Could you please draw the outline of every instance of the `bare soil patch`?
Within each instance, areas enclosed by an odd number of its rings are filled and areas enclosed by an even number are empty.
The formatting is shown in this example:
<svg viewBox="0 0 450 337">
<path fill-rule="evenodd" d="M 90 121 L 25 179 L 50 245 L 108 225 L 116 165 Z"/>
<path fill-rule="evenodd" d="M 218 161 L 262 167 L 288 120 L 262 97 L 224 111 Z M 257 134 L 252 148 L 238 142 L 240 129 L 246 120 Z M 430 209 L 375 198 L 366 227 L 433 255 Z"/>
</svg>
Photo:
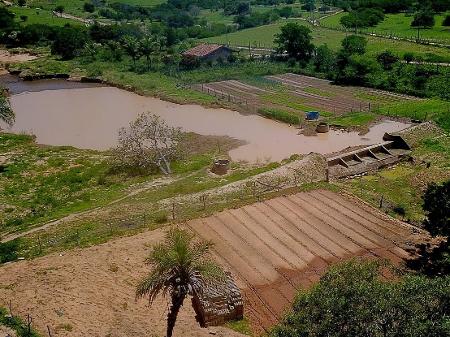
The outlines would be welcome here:
<svg viewBox="0 0 450 337">
<path fill-rule="evenodd" d="M 36 59 L 38 57 L 37 56 L 26 53 L 10 53 L 9 51 L 0 49 L 0 64 L 5 63 L 3 64 L 10 63 L 15 63 L 24 62 Z"/>
<path fill-rule="evenodd" d="M 130 237 L 121 239 L 101 245 L 81 250 L 74 250 L 62 255 L 56 254 L 30 261 L 24 261 L 3 266 L 0 270 L 0 305 L 6 307 L 11 298 L 13 310 L 23 318 L 28 312 L 33 316 L 35 327 L 45 335 L 47 323 L 51 327 L 55 336 L 86 336 L 95 337 L 164 336 L 167 304 L 163 299 L 159 299 L 150 308 L 146 300 L 135 301 L 134 292 L 137 281 L 147 273 L 144 261 L 151 245 L 163 239 L 164 231 L 157 230 Z M 215 327 L 208 329 L 200 328 L 194 318 L 195 314 L 188 300 L 181 311 L 175 330 L 174 336 L 196 337 L 209 336 L 211 330 L 216 332 L 216 336 L 237 337 L 242 335 L 225 328 Z"/>
</svg>

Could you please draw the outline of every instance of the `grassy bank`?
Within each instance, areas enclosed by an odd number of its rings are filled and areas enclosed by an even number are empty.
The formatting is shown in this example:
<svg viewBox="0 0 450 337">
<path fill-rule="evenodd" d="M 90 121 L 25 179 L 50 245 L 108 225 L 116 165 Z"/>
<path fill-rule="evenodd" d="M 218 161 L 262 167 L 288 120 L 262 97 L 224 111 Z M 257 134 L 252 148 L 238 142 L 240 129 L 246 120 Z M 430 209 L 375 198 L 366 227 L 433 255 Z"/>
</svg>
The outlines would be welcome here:
<svg viewBox="0 0 450 337">
<path fill-rule="evenodd" d="M 277 163 L 252 165 L 233 163 L 231 174 L 221 177 L 211 175 L 208 168 L 215 157 L 225 155 L 229 150 L 237 145 L 238 141 L 223 137 L 190 135 L 185 146 L 190 149 L 182 160 L 174 162 L 172 166 L 173 174 L 169 177 L 158 174 L 135 176 L 111 170 L 109 153 L 75 149 L 70 147 L 38 146 L 30 136 L 6 134 L 0 134 L 0 155 L 6 158 L 0 178 L 0 202 L 1 234 L 18 233 L 41 226 L 51 219 L 60 219 L 67 215 L 77 213 L 76 217 L 68 217 L 56 225 L 0 246 L 0 261 L 14 260 L 21 256 L 31 257 L 72 248 L 94 245 L 116 237 L 162 226 L 173 221 L 177 222 L 204 215 L 258 198 L 251 189 L 214 195 L 203 199 L 193 197 L 191 202 L 171 205 L 169 200 L 176 197 L 188 197 L 193 194 L 229 184 L 277 167 Z"/>
<path fill-rule="evenodd" d="M 4 134 L 0 133 L 0 155 L 7 159 L 0 174 L 0 184 L 2 188 L 0 192 L 0 234 L 25 230 L 36 224 L 93 207 L 103 205 L 114 199 L 123 195 L 127 186 L 140 180 L 119 174 L 109 174 L 108 154 L 93 151 L 76 149 L 71 147 L 62 147 L 40 146 L 36 144 L 31 136 L 23 135 Z"/>
<path fill-rule="evenodd" d="M 418 139 L 413 148 L 412 155 L 414 162 L 403 162 L 393 167 L 385 169 L 375 173 L 337 183 L 340 188 L 354 194 L 378 208 L 381 202 L 381 209 L 393 216 L 420 226 L 425 216 L 422 207 L 422 196 L 428 184 L 433 182 L 439 183 L 450 179 L 450 135 L 439 132 L 430 132 L 423 138 Z"/>
</svg>

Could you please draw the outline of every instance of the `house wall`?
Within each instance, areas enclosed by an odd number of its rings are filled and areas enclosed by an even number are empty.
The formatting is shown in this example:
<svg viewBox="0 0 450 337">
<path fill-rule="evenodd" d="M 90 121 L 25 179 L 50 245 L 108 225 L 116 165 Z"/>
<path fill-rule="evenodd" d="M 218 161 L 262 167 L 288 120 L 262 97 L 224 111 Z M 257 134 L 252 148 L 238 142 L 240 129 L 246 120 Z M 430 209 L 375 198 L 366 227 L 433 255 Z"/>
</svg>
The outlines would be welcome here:
<svg viewBox="0 0 450 337">
<path fill-rule="evenodd" d="M 221 58 L 225 61 L 227 61 L 228 57 L 233 53 L 228 49 L 224 48 L 221 48 L 206 56 L 201 59 L 203 61 L 212 61 L 212 62 L 216 61 Z"/>
</svg>

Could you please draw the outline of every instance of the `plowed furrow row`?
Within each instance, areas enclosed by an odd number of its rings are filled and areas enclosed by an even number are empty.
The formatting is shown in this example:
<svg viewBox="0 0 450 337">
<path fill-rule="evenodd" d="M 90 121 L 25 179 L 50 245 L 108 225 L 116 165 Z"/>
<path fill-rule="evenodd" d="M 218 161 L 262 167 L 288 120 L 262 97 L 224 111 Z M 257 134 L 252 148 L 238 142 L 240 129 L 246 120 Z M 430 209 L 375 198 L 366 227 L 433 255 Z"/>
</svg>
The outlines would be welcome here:
<svg viewBox="0 0 450 337">
<path fill-rule="evenodd" d="M 241 278 L 251 284 L 260 284 L 268 281 L 258 270 L 248 264 L 246 260 L 241 257 L 220 235 L 204 223 L 202 219 L 190 221 L 190 225 L 200 236 L 206 240 L 214 242 L 214 249 L 221 257 L 225 259 L 228 264 L 231 265 Z"/>
<path fill-rule="evenodd" d="M 296 249 L 299 253 L 303 250 L 298 249 L 301 247 L 305 250 L 305 257 L 311 255 L 317 256 L 325 260 L 329 260 L 334 258 L 333 254 L 319 244 L 310 237 L 291 222 L 266 203 L 259 203 L 254 205 L 258 210 L 268 218 L 272 221 L 279 225 L 280 229 L 290 237 L 295 243 L 292 247 Z"/>
<path fill-rule="evenodd" d="M 380 246 L 376 243 L 378 240 L 373 241 L 361 234 L 360 225 L 352 220 L 350 219 L 345 219 L 340 213 L 333 210 L 326 205 L 318 202 L 308 194 L 304 194 L 292 196 L 290 199 L 305 211 L 311 214 L 337 230 L 357 244 L 366 249 L 378 248 Z M 307 204 L 307 208 L 303 206 Z"/>
<path fill-rule="evenodd" d="M 327 226 L 316 218 L 306 213 L 302 213 L 298 208 L 296 204 L 291 201 L 286 197 L 282 197 L 278 201 L 280 204 L 291 212 L 296 217 L 300 219 L 305 223 L 314 228 L 324 236 L 333 246 L 336 251 L 340 257 L 348 254 L 349 253 L 360 251 L 360 247 L 356 245 L 344 236 L 334 229 Z"/>
<path fill-rule="evenodd" d="M 218 213 L 218 217 L 224 224 L 226 226 L 238 236 L 242 238 L 248 244 L 247 248 L 252 249 L 256 251 L 262 255 L 266 259 L 268 264 L 278 266 L 278 265 L 284 268 L 295 268 L 290 262 L 283 258 L 264 241 L 259 238 L 257 234 L 251 231 L 230 212 Z"/>
<path fill-rule="evenodd" d="M 288 284 L 290 280 L 281 272 L 277 268 L 278 265 L 289 268 L 296 268 L 281 258 L 278 254 L 257 237 L 254 233 L 250 231 L 233 217 L 233 215 L 227 212 L 222 212 L 216 216 L 233 234 L 241 240 L 246 243 L 246 250 L 252 250 L 261 257 L 262 262 L 269 266 L 274 268 L 279 273 L 279 277 L 283 277 Z M 295 291 L 295 286 L 291 284 L 291 291 L 289 292 Z M 306 264 L 303 264 L 302 268 L 306 267 Z"/>
<path fill-rule="evenodd" d="M 283 232 L 276 224 L 266 217 L 255 208 L 248 205 L 240 210 L 234 210 L 234 214 L 239 215 L 243 221 L 245 221 L 247 226 L 253 226 L 254 231 L 258 231 L 259 235 L 263 236 L 272 247 L 283 255 L 287 259 L 298 268 L 302 268 L 307 267 L 308 263 L 313 257 L 310 253 L 308 254 L 301 245 Z"/>
<path fill-rule="evenodd" d="M 306 199 L 309 197 L 317 200 L 320 204 L 323 210 L 327 210 L 329 214 L 333 214 L 334 219 L 344 225 L 347 224 L 352 227 L 350 228 L 372 242 L 377 246 L 392 250 L 392 253 L 397 255 L 401 258 L 405 258 L 410 257 L 408 253 L 398 247 L 390 240 L 380 233 L 383 233 L 383 228 L 378 227 L 363 219 L 361 222 L 359 222 L 347 215 L 345 210 L 333 201 L 325 200 L 317 193 L 305 193 L 307 194 L 297 195 L 298 198 Z"/>
<path fill-rule="evenodd" d="M 213 229 L 227 244 L 233 248 L 235 252 L 241 256 L 253 269 L 258 271 L 263 276 L 266 283 L 272 282 L 280 276 L 276 270 L 268 263 L 266 259 L 253 249 L 249 249 L 248 244 L 241 238 L 224 225 L 217 217 L 213 216 L 207 219 L 209 227 Z"/>
<path fill-rule="evenodd" d="M 276 200 L 269 200 L 264 203 L 295 226 L 298 230 L 302 232 L 311 240 L 324 249 L 333 256 L 337 258 L 346 255 L 346 251 L 341 247 L 337 245 L 331 240 L 315 228 L 299 217 L 293 212 L 283 204 Z"/>
<path fill-rule="evenodd" d="M 363 221 L 365 220 L 370 222 L 374 225 L 383 229 L 389 233 L 388 237 L 393 235 L 396 237 L 405 235 L 410 233 L 406 230 L 386 223 L 386 221 L 381 218 L 379 214 L 377 214 L 371 209 L 366 210 L 361 208 L 332 192 L 325 190 L 319 190 L 314 192 L 324 196 L 327 200 L 331 200 L 343 207 L 343 212 L 346 211 L 348 215 L 349 215 L 356 220 Z"/>
</svg>

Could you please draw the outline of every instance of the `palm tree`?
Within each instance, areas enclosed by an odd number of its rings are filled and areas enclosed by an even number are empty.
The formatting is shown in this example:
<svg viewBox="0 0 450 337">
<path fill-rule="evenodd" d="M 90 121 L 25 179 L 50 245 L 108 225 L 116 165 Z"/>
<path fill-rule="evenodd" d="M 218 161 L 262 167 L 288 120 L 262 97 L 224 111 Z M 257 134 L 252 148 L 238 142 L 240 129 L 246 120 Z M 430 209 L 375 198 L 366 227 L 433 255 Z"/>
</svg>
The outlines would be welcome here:
<svg viewBox="0 0 450 337">
<path fill-rule="evenodd" d="M 12 125 L 14 121 L 15 117 L 13 112 L 10 106 L 8 101 L 2 92 L 2 90 L 0 87 L 0 121 L 2 121 L 9 125 Z"/>
<path fill-rule="evenodd" d="M 152 268 L 150 274 L 140 282 L 137 288 L 136 293 L 137 299 L 148 295 L 150 304 L 154 301 L 157 296 L 161 294 L 165 297 L 170 295 L 171 301 L 171 305 L 167 317 L 167 330 L 166 337 L 171 337 L 176 321 L 178 313 L 186 297 L 201 293 L 204 286 L 209 282 L 214 281 L 218 281 L 224 278 L 224 274 L 222 270 L 211 258 L 209 252 L 212 245 L 210 242 L 200 241 L 194 239 L 194 235 L 187 231 L 179 228 L 175 228 L 168 231 L 166 235 L 165 241 L 153 247 L 151 253 L 145 262 Z"/>
</svg>

